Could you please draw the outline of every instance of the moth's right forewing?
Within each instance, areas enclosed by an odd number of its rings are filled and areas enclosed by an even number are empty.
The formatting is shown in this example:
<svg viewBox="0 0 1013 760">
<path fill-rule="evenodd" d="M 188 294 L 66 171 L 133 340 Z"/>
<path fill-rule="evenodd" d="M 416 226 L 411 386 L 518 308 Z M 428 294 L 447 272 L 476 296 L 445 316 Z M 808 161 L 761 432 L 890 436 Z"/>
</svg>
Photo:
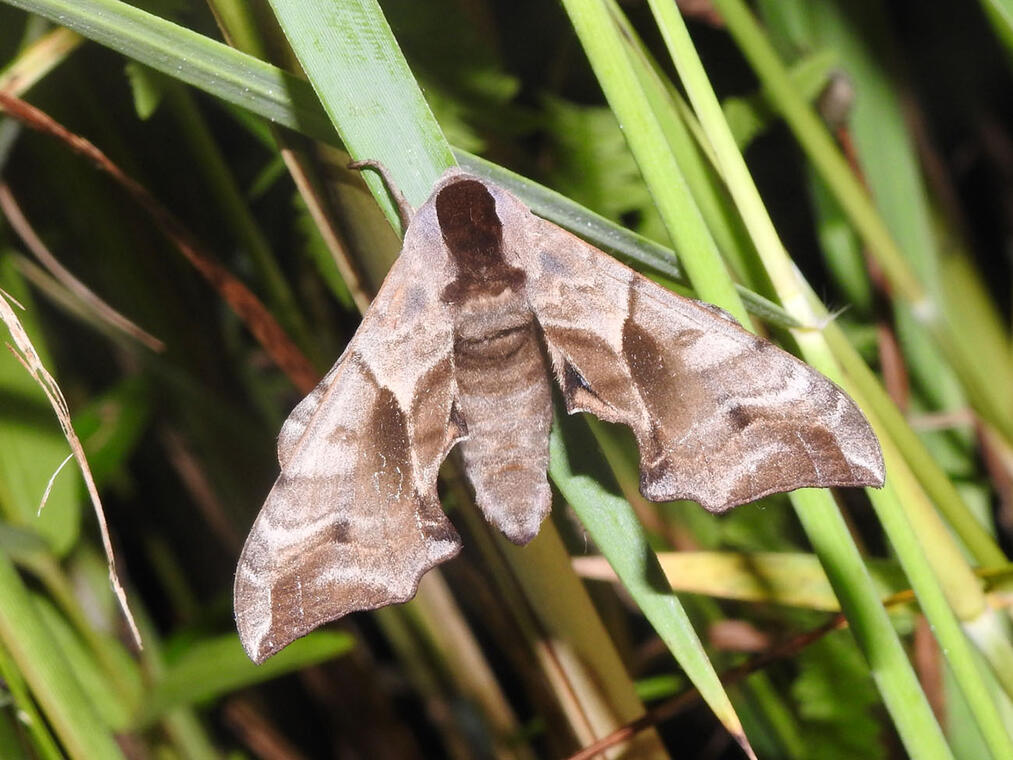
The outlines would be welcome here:
<svg viewBox="0 0 1013 760">
<path fill-rule="evenodd" d="M 240 559 L 235 586 L 235 610 L 240 637 L 251 658 L 258 662 L 320 624 L 358 610 L 371 609 L 412 598 L 422 573 L 459 552 L 460 540 L 442 511 L 436 492 L 437 470 L 450 448 L 464 433 L 451 417 L 456 395 L 451 331 L 440 293 L 445 284 L 447 267 L 424 205 L 409 230 L 403 250 L 348 348 L 320 385 L 293 412 L 279 438 L 280 475 L 252 529 Z"/>
<path fill-rule="evenodd" d="M 603 419 L 628 425 L 637 437 L 641 455 L 641 492 L 654 501 L 693 499 L 714 512 L 771 494 L 803 487 L 882 485 L 884 464 L 876 437 L 859 409 L 843 391 L 803 362 L 744 329 L 722 312 L 667 291 L 550 222 L 538 220 L 529 247 L 529 300 L 541 327 L 569 412 L 588 411 Z"/>
</svg>

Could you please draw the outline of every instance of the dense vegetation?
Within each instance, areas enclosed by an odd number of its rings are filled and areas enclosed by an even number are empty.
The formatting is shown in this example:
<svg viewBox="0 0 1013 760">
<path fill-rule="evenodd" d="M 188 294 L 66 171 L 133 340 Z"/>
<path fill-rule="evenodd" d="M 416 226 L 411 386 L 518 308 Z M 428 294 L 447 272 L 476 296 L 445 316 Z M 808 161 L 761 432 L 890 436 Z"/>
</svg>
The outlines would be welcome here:
<svg viewBox="0 0 1013 760">
<path fill-rule="evenodd" d="M 139 0 L 3 0 L 0 28 L 0 311 L 15 352 L 0 352 L 0 750 L 2 758 L 566 757 L 623 729 L 627 757 L 893 758 L 1013 758 L 1013 660 L 1006 553 L 1013 524 L 1013 343 L 1010 336 L 1013 6 L 1006 0 L 959 4 L 833 0 L 704 0 L 682 3 L 590 0 L 522 4 L 489 0 Z M 397 215 L 381 183 L 346 169 L 349 157 L 381 160 L 416 207 L 453 161 L 509 186 L 533 208 L 669 287 L 717 304 L 833 378 L 860 402 L 882 441 L 889 475 L 882 491 L 795 491 L 714 517 L 692 503 L 652 504 L 638 495 L 635 451 L 627 431 L 580 418 L 558 419 L 552 442 L 553 515 L 530 546 L 512 547 L 480 520 L 453 457 L 441 477 L 443 504 L 464 538 L 464 554 L 427 576 L 415 601 L 327 625 L 257 668 L 245 658 L 233 628 L 231 588 L 239 548 L 278 470 L 274 439 L 286 414 L 340 353 L 399 248 Z M 120 575 L 144 646 L 139 652 L 110 585 L 101 532 L 80 473 L 57 417 L 61 391 L 103 504 Z"/>
</svg>

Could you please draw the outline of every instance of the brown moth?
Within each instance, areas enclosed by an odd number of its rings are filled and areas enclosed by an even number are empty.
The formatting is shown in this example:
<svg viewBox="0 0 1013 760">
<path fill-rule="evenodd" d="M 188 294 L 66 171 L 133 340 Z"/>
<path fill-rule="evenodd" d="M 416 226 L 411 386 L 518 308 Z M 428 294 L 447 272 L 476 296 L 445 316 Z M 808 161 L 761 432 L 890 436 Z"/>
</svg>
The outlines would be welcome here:
<svg viewBox="0 0 1013 760">
<path fill-rule="evenodd" d="M 443 512 L 436 491 L 438 468 L 453 446 L 460 444 L 465 468 L 484 516 L 516 544 L 531 541 L 551 507 L 547 470 L 552 381 L 561 388 L 569 413 L 584 412 L 633 428 L 641 454 L 641 492 L 654 502 L 691 498 L 715 513 L 772 493 L 807 487 L 882 485 L 885 471 L 878 442 L 858 407 L 840 389 L 800 360 L 747 331 L 720 309 L 671 293 L 559 227 L 537 217 L 508 191 L 456 169 L 448 170 L 407 226 L 403 249 L 352 341 L 322 382 L 292 412 L 279 435 L 280 474 L 246 541 L 235 580 L 235 611 L 241 641 L 257 663 L 319 625 L 349 613 L 409 600 L 426 570 L 457 555 L 462 543 Z"/>
</svg>

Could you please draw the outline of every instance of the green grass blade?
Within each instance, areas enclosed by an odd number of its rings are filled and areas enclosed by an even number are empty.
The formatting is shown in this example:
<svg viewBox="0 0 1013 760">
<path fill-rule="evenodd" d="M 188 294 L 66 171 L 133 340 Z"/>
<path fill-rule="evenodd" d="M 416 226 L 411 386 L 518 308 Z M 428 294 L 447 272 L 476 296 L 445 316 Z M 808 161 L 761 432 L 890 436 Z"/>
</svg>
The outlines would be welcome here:
<svg viewBox="0 0 1013 760">
<path fill-rule="evenodd" d="M 1013 0 L 979 0 L 997 36 L 1005 46 L 1008 53 L 1013 54 Z"/>
<path fill-rule="evenodd" d="M 951 758 L 952 754 L 934 717 L 905 652 L 882 605 L 875 595 L 875 588 L 859 553 L 848 533 L 848 528 L 832 499 L 825 498 L 825 492 L 803 490 L 793 498 L 796 511 L 837 595 L 859 647 L 865 656 L 887 708 L 909 753 L 914 757 Z"/>
<path fill-rule="evenodd" d="M 321 663 L 349 652 L 356 643 L 351 635 L 343 632 L 318 631 L 294 642 L 285 649 L 259 666 L 252 663 L 243 650 L 236 635 L 231 634 L 187 644 L 185 654 L 174 662 L 167 664 L 155 687 L 150 691 L 139 713 L 138 725 L 145 726 L 163 718 L 175 708 L 202 704 L 249 685 L 260 683 L 303 668 Z"/>
<path fill-rule="evenodd" d="M 34 602 L 10 560 L 5 554 L 0 554 L 0 639 L 16 664 L 68 754 L 81 760 L 96 758 L 123 758 L 122 754 L 111 732 L 96 714 L 88 698 L 75 678 L 56 641 L 51 635 L 35 608 Z"/>
<path fill-rule="evenodd" d="M 3 678 L 10 703 L 18 712 L 18 722 L 25 726 L 37 756 L 46 760 L 62 760 L 64 756 L 44 719 L 32 699 L 22 674 L 17 668 L 4 647 L 0 646 L 0 678 Z M 10 744 L 15 746 L 7 747 L 5 742 L 1 749 L 13 758 L 30 758 L 28 751 L 24 746 L 25 742 L 20 736 L 15 739 L 11 737 Z"/>
<path fill-rule="evenodd" d="M 807 303 L 807 285 L 797 276 L 765 210 L 689 38 L 684 23 L 674 7 L 652 0 L 651 4 L 687 91 L 711 143 L 731 192 L 757 244 L 757 249 L 786 307 L 802 315 L 811 314 L 811 304 Z M 975 715 L 997 758 L 1013 752 L 1013 745 L 1003 729 L 994 705 L 988 698 L 979 673 L 973 666 L 971 653 L 922 548 L 913 532 L 891 480 L 883 490 L 869 492 L 878 513 L 944 649 L 949 656 L 968 699 L 975 705 Z M 878 679 L 902 737 L 911 750 L 924 743 L 924 750 L 947 756 L 949 751 L 922 695 L 919 705 L 901 698 L 901 690 L 918 688 L 908 665 L 895 658 L 896 667 L 891 677 Z M 832 378 L 840 378 L 839 369 L 820 334 L 796 331 L 795 336 L 807 361 Z M 882 441 L 895 475 L 902 465 L 887 440 Z M 731 0 L 718 0 L 723 14 L 747 12 Z M 850 544 L 843 529 L 838 539 Z M 799 510 L 804 525 L 810 517 Z M 877 663 L 866 648 L 871 665 Z M 822 559 L 824 554 L 810 535 Z M 862 633 L 852 620 L 858 637 Z M 827 570 L 833 583 L 834 577 L 828 565 Z"/>
<path fill-rule="evenodd" d="M 117 732 L 124 731 L 128 726 L 131 713 L 135 705 L 125 701 L 112 682 L 105 674 L 83 641 L 78 637 L 68 621 L 60 613 L 50 600 L 40 595 L 35 595 L 33 600 L 38 614 L 70 667 L 70 671 L 81 686 L 104 725 Z"/>
<path fill-rule="evenodd" d="M 356 159 L 378 159 L 389 170 L 410 203 L 417 207 L 428 197 L 438 176 L 456 162 L 407 64 L 377 3 L 370 0 L 349 0 L 337 3 L 272 1 L 272 6 L 282 27 L 349 153 Z M 397 214 L 378 175 L 366 171 L 365 178 L 393 224 L 397 227 Z"/>
<path fill-rule="evenodd" d="M 646 94 L 636 83 L 636 72 L 621 41 L 615 33 L 609 11 L 600 0 L 564 0 L 564 4 L 608 101 L 620 124 L 677 252 L 696 251 L 697 255 L 679 256 L 699 296 L 712 303 L 719 303 L 740 321 L 749 321 L 745 309 L 733 286 L 714 240 L 701 218 L 701 213 L 668 144 L 662 127 L 653 114 Z"/>
<path fill-rule="evenodd" d="M 118 0 L 2 0 L 7 4 L 35 13 L 166 74 L 217 96 L 229 102 L 257 112 L 269 120 L 325 140 L 334 140 L 333 129 L 309 83 L 274 66 L 246 55 L 210 38 Z"/>
<path fill-rule="evenodd" d="M 683 174 L 705 222 L 720 250 L 739 280 L 756 285 L 765 283 L 765 274 L 757 265 L 752 242 L 715 168 L 709 146 L 700 134 L 699 126 L 692 118 L 682 96 L 673 86 L 646 46 L 641 42 L 636 30 L 625 17 L 614 0 L 609 0 L 608 7 L 613 20 L 619 27 L 634 71 L 670 149 Z"/>
<path fill-rule="evenodd" d="M 557 413 L 550 438 L 550 474 L 563 496 L 576 512 L 592 538 L 605 555 L 617 576 L 713 710 L 732 735 L 747 748 L 748 743 L 736 713 L 684 609 L 668 583 L 657 557 L 647 540 L 645 531 L 629 503 L 620 495 L 602 485 L 601 474 L 609 469 L 595 447 L 584 423 L 578 419 Z"/>
<path fill-rule="evenodd" d="M 56 28 L 25 47 L 12 62 L 0 71 L 0 89 L 15 95 L 25 91 L 43 78 L 54 68 L 64 61 L 69 54 L 78 48 L 84 40 L 80 35 L 66 28 Z"/>
</svg>

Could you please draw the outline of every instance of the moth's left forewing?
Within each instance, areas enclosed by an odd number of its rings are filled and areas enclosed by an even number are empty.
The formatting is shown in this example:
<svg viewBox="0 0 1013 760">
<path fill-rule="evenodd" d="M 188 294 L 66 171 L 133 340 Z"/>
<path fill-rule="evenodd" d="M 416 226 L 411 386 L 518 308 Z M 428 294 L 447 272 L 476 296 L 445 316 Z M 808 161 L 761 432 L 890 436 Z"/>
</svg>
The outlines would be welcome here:
<svg viewBox="0 0 1013 760">
<path fill-rule="evenodd" d="M 422 573 L 459 552 L 460 540 L 442 511 L 436 492 L 437 471 L 449 448 L 465 434 L 452 415 L 456 392 L 449 320 L 439 296 L 448 272 L 425 206 L 409 229 L 403 250 L 345 352 L 318 387 L 293 411 L 279 438 L 280 475 L 252 529 L 239 562 L 235 586 L 235 610 L 240 637 L 251 658 L 258 662 L 318 625 L 353 611 L 404 601 L 413 596 Z"/>
<path fill-rule="evenodd" d="M 652 500 L 692 499 L 715 512 L 774 493 L 805 487 L 882 485 L 884 464 L 878 442 L 860 410 L 843 391 L 803 362 L 744 329 L 722 312 L 668 291 L 553 224 L 536 218 L 529 227 L 527 245 L 528 297 L 540 325 L 569 412 L 586 411 L 608 421 L 627 424 L 636 435 L 641 454 L 641 491 Z"/>
</svg>

